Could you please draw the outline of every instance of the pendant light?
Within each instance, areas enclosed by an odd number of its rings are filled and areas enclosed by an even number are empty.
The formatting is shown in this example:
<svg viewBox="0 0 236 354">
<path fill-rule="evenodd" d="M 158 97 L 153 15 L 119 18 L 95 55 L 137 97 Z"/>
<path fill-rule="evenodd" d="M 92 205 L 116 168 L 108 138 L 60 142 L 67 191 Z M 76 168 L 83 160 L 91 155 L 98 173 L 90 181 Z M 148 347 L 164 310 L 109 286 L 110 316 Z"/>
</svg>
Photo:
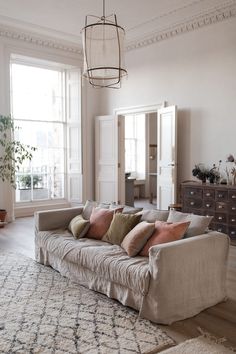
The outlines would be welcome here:
<svg viewBox="0 0 236 354">
<path fill-rule="evenodd" d="M 125 32 L 123 28 L 117 24 L 117 19 L 115 14 L 107 16 L 105 14 L 105 0 L 103 0 L 103 13 L 102 17 L 99 17 L 91 15 L 87 15 L 85 21 L 85 26 L 82 31 L 84 58 L 84 69 L 83 76 L 87 78 L 93 87 L 103 87 L 120 88 L 121 84 L 121 78 L 128 74 L 124 66 L 124 44 Z M 98 21 L 95 22 L 94 18 Z"/>
</svg>

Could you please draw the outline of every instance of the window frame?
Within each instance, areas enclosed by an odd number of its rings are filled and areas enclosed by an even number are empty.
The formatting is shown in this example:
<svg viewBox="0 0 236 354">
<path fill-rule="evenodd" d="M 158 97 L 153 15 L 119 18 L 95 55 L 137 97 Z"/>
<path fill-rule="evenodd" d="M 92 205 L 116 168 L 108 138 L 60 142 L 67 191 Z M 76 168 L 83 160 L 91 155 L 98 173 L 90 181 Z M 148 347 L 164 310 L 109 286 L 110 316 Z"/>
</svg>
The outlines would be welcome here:
<svg viewBox="0 0 236 354">
<path fill-rule="evenodd" d="M 10 74 L 10 109 L 13 113 L 13 106 L 12 83 L 12 64 L 18 64 L 26 66 L 36 67 L 49 70 L 59 71 L 63 74 L 61 78 L 62 82 L 61 88 L 62 92 L 61 93 L 63 98 L 62 103 L 62 120 L 50 121 L 46 122 L 56 123 L 62 124 L 63 130 L 64 147 L 63 145 L 64 155 L 64 195 L 63 197 L 32 200 L 26 201 L 16 201 L 16 194 L 14 191 L 14 202 L 15 208 L 21 207 L 25 207 L 41 205 L 52 205 L 68 203 L 69 194 L 68 187 L 68 178 L 69 180 L 68 171 L 68 156 L 67 152 L 68 148 L 68 136 L 67 132 L 68 124 L 68 109 L 67 104 L 68 100 L 67 87 L 67 71 L 75 68 L 74 66 L 61 63 L 51 62 L 45 60 L 13 54 L 12 54 L 10 58 L 9 66 Z M 17 121 L 36 122 L 38 123 L 46 121 L 40 120 L 22 119 L 16 117 L 14 120 L 17 126 Z M 82 124 L 80 121 L 80 129 L 82 135 Z M 81 97 L 78 97 L 78 98 L 81 103 Z"/>
</svg>

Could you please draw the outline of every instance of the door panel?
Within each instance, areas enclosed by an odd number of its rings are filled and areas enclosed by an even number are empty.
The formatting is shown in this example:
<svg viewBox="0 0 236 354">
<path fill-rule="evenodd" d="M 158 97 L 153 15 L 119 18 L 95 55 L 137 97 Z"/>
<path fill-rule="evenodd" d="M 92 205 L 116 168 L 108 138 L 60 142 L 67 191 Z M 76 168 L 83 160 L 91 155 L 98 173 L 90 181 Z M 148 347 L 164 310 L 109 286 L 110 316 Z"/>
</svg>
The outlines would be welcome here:
<svg viewBox="0 0 236 354">
<path fill-rule="evenodd" d="M 168 209 L 169 205 L 176 202 L 177 164 L 177 136 L 176 132 L 177 126 L 176 122 L 177 118 L 176 110 L 177 112 L 176 106 L 170 106 L 158 110 L 158 123 L 157 140 L 158 144 L 157 155 L 157 209 Z"/>
<path fill-rule="evenodd" d="M 117 116 L 97 116 L 95 123 L 95 190 L 96 200 L 102 202 L 118 202 L 118 131 Z"/>
</svg>

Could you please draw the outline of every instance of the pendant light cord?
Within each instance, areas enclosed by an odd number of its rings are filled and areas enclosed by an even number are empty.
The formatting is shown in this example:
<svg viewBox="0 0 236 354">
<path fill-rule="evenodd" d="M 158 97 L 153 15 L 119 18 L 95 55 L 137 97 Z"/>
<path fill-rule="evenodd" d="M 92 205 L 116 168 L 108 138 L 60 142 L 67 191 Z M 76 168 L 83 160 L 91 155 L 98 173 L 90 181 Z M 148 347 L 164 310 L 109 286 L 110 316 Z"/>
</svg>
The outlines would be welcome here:
<svg viewBox="0 0 236 354">
<path fill-rule="evenodd" d="M 105 0 L 103 0 L 103 15 L 102 17 L 105 21 Z"/>
</svg>

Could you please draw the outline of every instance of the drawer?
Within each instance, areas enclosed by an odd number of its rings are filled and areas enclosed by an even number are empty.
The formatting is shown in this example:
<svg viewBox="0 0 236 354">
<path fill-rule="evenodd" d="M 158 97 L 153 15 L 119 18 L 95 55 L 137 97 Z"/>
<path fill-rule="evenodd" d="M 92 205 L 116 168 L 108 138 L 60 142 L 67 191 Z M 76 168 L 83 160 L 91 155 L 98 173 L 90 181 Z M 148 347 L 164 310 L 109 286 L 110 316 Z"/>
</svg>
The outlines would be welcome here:
<svg viewBox="0 0 236 354">
<path fill-rule="evenodd" d="M 201 188 L 187 187 L 184 189 L 184 193 L 185 197 L 195 197 L 202 198 L 202 190 Z"/>
<path fill-rule="evenodd" d="M 185 199 L 184 203 L 186 208 L 193 208 L 197 209 L 202 208 L 202 199 L 192 198 L 187 198 L 189 199 Z"/>
<path fill-rule="evenodd" d="M 228 191 L 222 190 L 216 190 L 216 194 L 215 197 L 217 201 L 228 201 Z"/>
<path fill-rule="evenodd" d="M 235 215 L 231 214 L 229 214 L 228 219 L 228 223 L 231 225 L 236 225 L 236 213 Z"/>
<path fill-rule="evenodd" d="M 234 201 L 236 202 L 236 190 L 230 190 L 229 193 L 229 200 Z"/>
<path fill-rule="evenodd" d="M 228 207 L 229 213 L 236 213 L 236 203 L 230 203 Z"/>
<path fill-rule="evenodd" d="M 182 208 L 182 212 L 190 214 L 203 215 L 204 215 L 203 210 L 201 209 L 185 208 Z"/>
<path fill-rule="evenodd" d="M 210 225 L 215 221 L 215 214 L 214 210 L 204 210 L 203 213 L 203 215 L 208 217 L 212 217 L 212 219 Z"/>
<path fill-rule="evenodd" d="M 211 225 L 211 229 L 213 230 L 227 234 L 228 234 L 228 229 L 226 224 L 215 223 Z"/>
<path fill-rule="evenodd" d="M 204 200 L 203 203 L 203 208 L 209 210 L 215 210 L 215 201 L 211 200 Z"/>
<path fill-rule="evenodd" d="M 229 226 L 228 230 L 228 234 L 230 237 L 231 238 L 236 240 L 236 227 Z"/>
<path fill-rule="evenodd" d="M 215 190 L 207 189 L 205 190 L 203 190 L 203 198 L 205 199 L 210 198 L 215 199 Z"/>
<path fill-rule="evenodd" d="M 223 223 L 227 223 L 227 214 L 221 213 L 216 213 L 215 216 L 215 220 L 213 221 Z"/>
<path fill-rule="evenodd" d="M 216 202 L 216 205 L 215 210 L 219 212 L 227 212 L 228 210 L 228 204 L 223 202 Z M 236 208 L 235 209 L 236 211 Z"/>
</svg>

